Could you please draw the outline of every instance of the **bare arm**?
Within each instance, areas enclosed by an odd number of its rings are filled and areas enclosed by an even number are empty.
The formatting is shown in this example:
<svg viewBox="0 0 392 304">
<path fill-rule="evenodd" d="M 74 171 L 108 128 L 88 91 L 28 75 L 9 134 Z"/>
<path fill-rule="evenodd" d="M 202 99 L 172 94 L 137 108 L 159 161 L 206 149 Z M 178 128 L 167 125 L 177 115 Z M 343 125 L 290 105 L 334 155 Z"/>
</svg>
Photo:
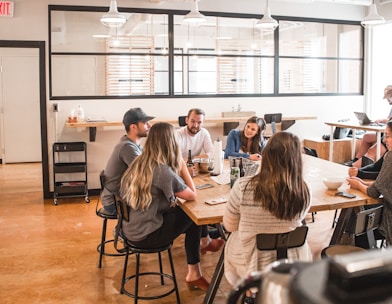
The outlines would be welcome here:
<svg viewBox="0 0 392 304">
<path fill-rule="evenodd" d="M 348 183 L 350 186 L 350 188 L 359 190 L 364 193 L 367 194 L 367 188 L 374 182 L 366 182 L 359 178 L 355 177 L 350 177 L 346 179 Z"/>
</svg>

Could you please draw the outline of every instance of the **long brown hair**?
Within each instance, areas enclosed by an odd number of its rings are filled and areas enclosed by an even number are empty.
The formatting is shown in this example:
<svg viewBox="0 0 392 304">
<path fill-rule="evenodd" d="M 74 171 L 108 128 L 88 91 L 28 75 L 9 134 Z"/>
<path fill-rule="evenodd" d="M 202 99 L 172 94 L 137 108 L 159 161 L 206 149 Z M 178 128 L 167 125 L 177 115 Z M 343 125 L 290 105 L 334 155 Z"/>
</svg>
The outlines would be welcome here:
<svg viewBox="0 0 392 304">
<path fill-rule="evenodd" d="M 263 135 L 262 133 L 266 128 L 266 123 L 264 119 L 256 116 L 251 116 L 247 121 L 244 128 L 241 132 L 240 135 L 241 145 L 241 149 L 243 152 L 252 154 L 256 153 L 260 153 L 261 140 L 263 139 Z M 245 128 L 248 123 L 256 123 L 258 126 L 258 130 L 256 134 L 252 139 L 252 143 L 251 146 L 250 151 L 248 151 L 247 144 L 248 140 L 245 136 L 244 132 Z"/>
<path fill-rule="evenodd" d="M 153 176 L 154 168 L 160 165 L 166 165 L 171 168 L 177 173 L 180 171 L 182 158 L 180 153 L 180 149 L 175 136 L 175 129 L 171 124 L 160 122 L 153 125 L 150 130 L 141 155 L 134 160 L 125 172 L 121 180 L 121 193 L 123 198 L 133 209 L 140 210 L 144 210 L 148 208 L 152 201 L 151 189 Z"/>
<path fill-rule="evenodd" d="M 292 220 L 306 209 L 310 202 L 310 193 L 308 188 L 303 179 L 303 169 L 301 145 L 299 138 L 291 133 L 287 132 L 278 132 L 271 137 L 262 152 L 262 163 L 260 173 L 254 176 L 250 182 L 254 191 L 254 200 L 261 202 L 262 206 L 269 211 L 279 219 L 286 220 Z"/>
</svg>

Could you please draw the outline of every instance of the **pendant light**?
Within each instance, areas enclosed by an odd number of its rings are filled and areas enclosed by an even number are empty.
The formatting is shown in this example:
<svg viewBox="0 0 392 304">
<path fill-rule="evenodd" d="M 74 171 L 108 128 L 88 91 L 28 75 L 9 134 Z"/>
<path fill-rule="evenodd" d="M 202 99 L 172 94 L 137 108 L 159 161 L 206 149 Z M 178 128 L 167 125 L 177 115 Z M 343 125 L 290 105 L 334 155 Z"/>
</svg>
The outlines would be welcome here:
<svg viewBox="0 0 392 304">
<path fill-rule="evenodd" d="M 104 14 L 101 18 L 100 20 L 101 22 L 104 26 L 118 28 L 125 24 L 127 20 L 126 19 L 125 15 L 119 13 L 117 8 L 117 4 L 116 0 L 111 0 L 110 3 L 110 7 L 108 13 Z"/>
<path fill-rule="evenodd" d="M 193 0 L 192 4 L 192 8 L 190 12 L 186 15 L 184 16 L 183 21 L 185 22 L 194 23 L 198 23 L 205 22 L 206 20 L 205 16 L 200 13 L 198 7 L 198 1 L 200 0 Z"/>
<path fill-rule="evenodd" d="M 374 25 L 382 24 L 385 23 L 385 19 L 382 16 L 378 15 L 377 8 L 373 0 L 373 4 L 370 6 L 368 15 L 361 21 L 361 25 L 366 28 L 368 28 Z"/>
<path fill-rule="evenodd" d="M 260 29 L 265 30 L 274 31 L 279 25 L 280 24 L 276 20 L 271 17 L 271 14 L 270 9 L 268 4 L 268 0 L 266 2 L 266 6 L 263 18 L 258 21 L 255 26 Z"/>
</svg>

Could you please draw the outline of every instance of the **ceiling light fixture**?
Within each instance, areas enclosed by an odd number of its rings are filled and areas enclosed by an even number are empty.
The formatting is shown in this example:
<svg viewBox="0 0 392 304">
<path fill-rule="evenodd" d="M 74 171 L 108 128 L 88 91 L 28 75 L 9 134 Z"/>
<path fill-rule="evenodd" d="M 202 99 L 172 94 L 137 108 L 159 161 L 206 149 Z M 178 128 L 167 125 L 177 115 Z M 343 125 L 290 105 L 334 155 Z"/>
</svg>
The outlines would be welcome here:
<svg viewBox="0 0 392 304">
<path fill-rule="evenodd" d="M 262 19 L 261 19 L 257 22 L 255 26 L 260 29 L 265 30 L 274 31 L 279 25 L 280 24 L 276 20 L 271 17 L 271 14 L 270 9 L 268 4 L 268 0 L 266 2 L 266 4 L 265 11 Z"/>
<path fill-rule="evenodd" d="M 117 8 L 117 4 L 116 0 L 111 0 L 110 3 L 110 7 L 108 13 L 104 14 L 101 18 L 100 20 L 103 25 L 109 27 L 113 27 L 118 28 L 122 26 L 126 23 L 127 19 L 126 19 L 125 15 L 119 13 Z"/>
<path fill-rule="evenodd" d="M 183 21 L 185 22 L 194 23 L 198 23 L 205 22 L 206 20 L 205 16 L 200 13 L 198 7 L 198 1 L 201 1 L 199 0 L 194 0 L 192 3 L 192 8 L 190 12 L 186 15 L 184 16 Z"/>
<path fill-rule="evenodd" d="M 366 28 L 368 28 L 374 25 L 382 24 L 385 23 L 385 19 L 382 16 L 378 15 L 377 8 L 373 0 L 373 4 L 369 7 L 369 12 L 367 16 L 361 21 L 361 25 Z"/>
</svg>

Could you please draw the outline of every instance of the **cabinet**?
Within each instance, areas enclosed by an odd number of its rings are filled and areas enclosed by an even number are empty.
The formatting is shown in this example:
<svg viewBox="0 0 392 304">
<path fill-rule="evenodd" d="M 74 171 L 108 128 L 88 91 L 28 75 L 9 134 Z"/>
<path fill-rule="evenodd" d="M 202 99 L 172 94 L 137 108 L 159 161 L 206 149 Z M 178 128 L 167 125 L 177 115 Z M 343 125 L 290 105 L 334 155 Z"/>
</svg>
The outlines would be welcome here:
<svg viewBox="0 0 392 304">
<path fill-rule="evenodd" d="M 53 168 L 54 190 L 54 204 L 58 205 L 58 198 L 63 197 L 71 197 L 84 196 L 86 204 L 90 202 L 88 194 L 87 169 L 87 150 L 85 142 L 57 142 L 53 144 Z"/>
<path fill-rule="evenodd" d="M 348 138 L 336 139 L 335 138 L 333 146 L 334 151 L 333 152 L 333 161 L 337 163 L 343 163 L 348 161 L 351 159 L 352 143 L 352 138 Z M 306 147 L 314 149 L 317 151 L 319 157 L 326 160 L 329 160 L 329 147 L 330 143 L 329 140 L 324 140 L 320 138 L 314 138 L 310 139 L 304 139 L 303 144 Z M 361 140 L 357 138 L 356 143 L 356 151 L 360 144 Z"/>
</svg>

